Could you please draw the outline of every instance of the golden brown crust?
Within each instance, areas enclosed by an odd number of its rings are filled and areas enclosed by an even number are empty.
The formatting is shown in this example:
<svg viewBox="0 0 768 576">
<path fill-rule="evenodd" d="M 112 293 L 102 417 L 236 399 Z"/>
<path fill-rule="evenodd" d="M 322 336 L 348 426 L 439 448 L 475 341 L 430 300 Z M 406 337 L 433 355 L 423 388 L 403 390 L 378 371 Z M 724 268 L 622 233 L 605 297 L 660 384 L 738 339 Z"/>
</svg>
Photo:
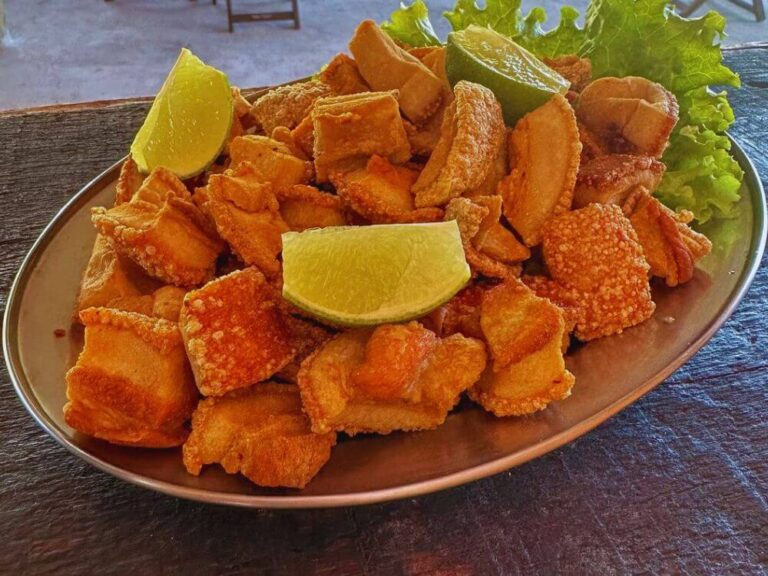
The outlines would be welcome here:
<svg viewBox="0 0 768 576">
<path fill-rule="evenodd" d="M 407 118 L 417 124 L 426 120 L 436 111 L 440 104 L 443 86 L 441 80 L 426 66 L 415 57 L 396 45 L 392 39 L 372 20 L 365 20 L 359 24 L 351 41 L 349 47 L 356 61 L 361 75 L 372 89 L 381 91 L 398 90 L 400 107 Z"/>
<path fill-rule="evenodd" d="M 262 274 L 254 268 L 246 268 L 211 281 L 200 289 L 189 292 L 185 297 L 179 323 L 198 388 L 206 396 L 219 396 L 231 390 L 251 385 L 269 378 L 290 362 L 296 353 L 290 332 L 275 301 L 276 295 Z"/>
<path fill-rule="evenodd" d="M 693 231 L 685 224 L 678 221 L 672 211 L 650 195 L 647 189 L 639 187 L 628 200 L 625 212 L 637 234 L 652 275 L 663 278 L 668 286 L 673 287 L 689 281 L 693 276 L 697 256 L 685 241 L 684 230 L 690 231 L 687 237 L 696 237 L 699 241 L 698 245 L 704 246 L 707 254 L 711 245 L 705 236 Z"/>
<path fill-rule="evenodd" d="M 230 146 L 231 168 L 237 168 L 239 164 L 246 162 L 250 164 L 255 178 L 263 182 L 270 182 L 275 191 L 285 189 L 297 184 L 306 184 L 313 178 L 313 168 L 312 163 L 295 156 L 287 145 L 272 138 L 256 135 L 244 135 L 234 139 Z"/>
<path fill-rule="evenodd" d="M 517 123 L 508 140 L 511 171 L 510 175 L 501 182 L 500 189 L 504 202 L 504 213 L 509 222 L 527 246 L 535 246 L 541 242 L 542 228 L 549 219 L 570 209 L 580 160 L 581 146 L 574 112 L 564 97 L 557 94 L 545 104 L 525 116 Z"/>
<path fill-rule="evenodd" d="M 678 119 L 679 109 L 675 96 L 661 85 L 641 77 L 628 76 L 622 78 L 606 77 L 595 80 L 585 87 L 578 98 L 576 109 L 579 120 L 606 142 L 611 143 L 618 140 L 620 144 L 614 151 L 620 152 L 627 151 L 656 158 L 661 157 L 668 143 L 669 137 Z"/>
<path fill-rule="evenodd" d="M 144 179 L 139 170 L 137 165 L 133 159 L 129 156 L 122 165 L 120 171 L 116 185 L 115 205 L 117 205 L 130 201 L 134 194 L 141 186 Z"/>
<path fill-rule="evenodd" d="M 222 248 L 222 242 L 208 230 L 206 219 L 192 202 L 191 196 L 182 182 L 166 169 L 158 168 L 153 171 L 130 201 L 108 209 L 102 207 L 92 208 L 92 220 L 98 231 L 111 240 L 116 251 L 134 261 L 151 276 L 178 286 L 195 286 L 212 277 L 216 259 Z"/>
<path fill-rule="evenodd" d="M 197 394 L 176 323 L 135 313 L 102 308 L 89 308 L 79 314 L 85 328 L 85 346 L 76 364 L 66 375 L 68 403 L 64 407 L 65 419 L 69 425 L 81 432 L 113 443 L 149 447 L 166 447 L 182 444 L 187 434 L 183 424 L 191 414 Z"/>
<path fill-rule="evenodd" d="M 318 183 L 328 182 L 331 173 L 350 171 L 365 165 L 371 156 L 379 155 L 396 164 L 402 164 L 410 159 L 411 152 L 395 94 L 388 92 L 371 92 L 320 99 L 313 108 L 311 114 L 314 131 L 313 154 Z"/>
<path fill-rule="evenodd" d="M 415 209 L 411 189 L 419 173 L 404 166 L 396 166 L 378 155 L 374 155 L 368 161 L 365 167 L 346 173 L 333 173 L 330 177 L 337 190 L 337 194 L 349 208 L 373 224 L 427 222 L 440 220 L 443 216 L 443 210 L 436 208 Z"/>
<path fill-rule="evenodd" d="M 587 207 L 564 214 L 553 219 L 545 226 L 542 245 L 544 259 L 551 275 L 567 299 L 579 302 L 582 308 L 581 318 L 575 329 L 576 336 L 584 341 L 620 332 L 649 318 L 655 309 L 648 281 L 649 266 L 630 222 L 616 205 L 591 204 Z"/>
<path fill-rule="evenodd" d="M 255 265 L 266 275 L 273 276 L 279 272 L 281 267 L 278 257 L 281 250 L 281 234 L 290 230 L 280 215 L 278 202 L 273 192 L 272 184 L 262 181 L 260 171 L 249 162 L 241 162 L 234 170 L 228 170 L 223 174 L 210 176 L 206 187 L 196 191 L 196 197 L 202 210 L 210 216 L 215 224 L 217 232 L 229 245 L 233 252 L 249 265 Z"/>
<path fill-rule="evenodd" d="M 597 157 L 585 163 L 579 170 L 574 193 L 574 206 L 580 208 L 595 202 L 605 204 L 614 204 L 622 206 L 632 191 L 637 186 L 642 186 L 651 191 L 655 190 L 663 176 L 665 168 L 664 164 L 648 156 L 639 156 L 623 154 L 612 154 Z"/>
<path fill-rule="evenodd" d="M 356 62 L 346 54 L 340 53 L 331 59 L 328 63 L 321 71 L 318 76 L 319 80 L 328 85 L 333 93 L 337 95 L 344 95 L 370 91 L 370 87 L 365 82 L 359 71 Z"/>
<path fill-rule="evenodd" d="M 311 432 L 308 418 L 302 412 L 300 398 L 297 387 L 287 384 L 263 383 L 244 390 L 234 391 L 222 397 L 205 399 L 200 402 L 192 418 L 192 431 L 183 448 L 184 465 L 190 474 L 199 475 L 204 465 L 218 463 L 230 474 L 240 473 L 260 486 L 304 488 L 330 458 L 331 449 L 336 443 L 336 433 L 315 434 Z"/>
<path fill-rule="evenodd" d="M 367 432 L 387 434 L 395 430 L 420 430 L 434 428 L 444 421 L 448 412 L 458 401 L 460 394 L 477 380 L 485 366 L 485 351 L 482 342 L 456 335 L 440 340 L 420 365 L 404 378 L 410 382 L 406 396 L 384 400 L 371 397 L 355 384 L 352 374 L 366 362 L 366 345 L 372 334 L 372 330 L 362 329 L 339 334 L 319 348 L 303 362 L 298 375 L 298 381 L 304 407 L 312 422 L 312 429 L 317 432 L 335 430 L 353 434 Z M 388 343 L 379 341 L 377 349 L 386 349 Z M 404 375 L 400 371 L 396 371 L 395 380 L 400 381 Z M 390 333 L 381 331 L 380 338 L 386 340 Z M 369 379 L 375 377 L 374 372 L 368 372 Z"/>
<path fill-rule="evenodd" d="M 347 224 L 343 203 L 340 197 L 328 193 L 322 192 L 311 186 L 297 185 L 288 189 L 284 189 L 277 194 L 280 208 L 280 214 L 290 230 L 301 231 L 310 228 L 321 228 L 329 226 L 339 226 Z"/>
<path fill-rule="evenodd" d="M 500 144 L 504 137 L 505 129 L 500 105 L 491 91 L 483 86 L 465 81 L 459 81 L 454 88 L 455 99 L 447 109 L 441 130 L 441 135 L 425 167 L 413 187 L 416 207 L 442 206 L 450 200 L 478 187 L 486 178 L 494 164 Z"/>
<path fill-rule="evenodd" d="M 157 286 L 158 282 L 148 277 L 140 267 L 128 258 L 118 254 L 109 239 L 99 233 L 94 243 L 92 253 L 83 275 L 77 301 L 76 312 L 92 307 L 103 306 L 118 298 L 138 297 L 149 293 Z"/>
<path fill-rule="evenodd" d="M 250 115 L 267 134 L 271 134 L 275 127 L 282 126 L 292 129 L 297 126 L 302 119 L 306 117 L 315 102 L 319 98 L 332 94 L 331 88 L 323 82 L 316 80 L 312 80 L 304 82 L 295 83 L 273 89 L 258 99 L 251 108 Z"/>
</svg>

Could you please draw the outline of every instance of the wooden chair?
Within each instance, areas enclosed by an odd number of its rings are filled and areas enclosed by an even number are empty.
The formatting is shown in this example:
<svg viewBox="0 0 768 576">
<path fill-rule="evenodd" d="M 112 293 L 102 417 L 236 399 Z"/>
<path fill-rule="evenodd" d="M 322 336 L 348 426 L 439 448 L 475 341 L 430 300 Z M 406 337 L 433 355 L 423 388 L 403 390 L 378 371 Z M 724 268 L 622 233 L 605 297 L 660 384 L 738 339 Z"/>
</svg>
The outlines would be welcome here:
<svg viewBox="0 0 768 576">
<path fill-rule="evenodd" d="M 757 22 L 761 22 L 765 20 L 765 9 L 763 0 L 751 0 L 751 3 L 744 0 L 728 0 L 729 2 L 752 13 L 755 17 Z M 689 3 L 683 2 L 679 0 L 674 0 L 674 4 L 678 10 L 679 14 L 684 17 L 688 17 L 696 10 L 704 4 L 707 0 L 694 0 Z"/>
<path fill-rule="evenodd" d="M 230 33 L 233 32 L 233 24 L 236 22 L 252 22 L 282 20 L 293 20 L 295 29 L 300 29 L 299 0 L 290 0 L 291 4 L 291 10 L 276 12 L 263 12 L 241 13 L 233 12 L 232 5 L 232 0 L 226 0 L 228 23 L 228 29 Z M 213 5 L 217 5 L 217 0 L 212 0 Z"/>
</svg>

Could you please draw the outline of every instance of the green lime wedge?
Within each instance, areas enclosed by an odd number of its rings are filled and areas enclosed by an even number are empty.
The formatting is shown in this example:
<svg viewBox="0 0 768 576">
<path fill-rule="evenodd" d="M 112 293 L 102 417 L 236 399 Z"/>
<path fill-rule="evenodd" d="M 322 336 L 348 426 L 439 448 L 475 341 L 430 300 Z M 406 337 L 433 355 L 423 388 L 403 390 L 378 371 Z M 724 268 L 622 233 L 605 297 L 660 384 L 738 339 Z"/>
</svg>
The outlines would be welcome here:
<svg viewBox="0 0 768 576">
<path fill-rule="evenodd" d="M 514 41 L 488 28 L 471 25 L 466 28 L 448 35 L 446 58 L 446 70 L 449 81 L 453 85 L 460 80 L 468 80 L 485 86 L 492 90 L 501 104 L 506 124 L 512 126 L 524 115 L 545 103 L 556 93 L 565 93 L 570 85 L 568 81 Z"/>
<path fill-rule="evenodd" d="M 470 278 L 470 270 L 465 258 L 458 227 L 455 221 L 434 223 L 331 227 L 284 233 L 282 237 L 283 273 L 283 297 L 314 316 L 340 325 L 357 326 L 404 321 L 421 316 L 442 304 L 458 292 Z"/>
<path fill-rule="evenodd" d="M 183 48 L 175 64 L 164 82 L 131 146 L 131 154 L 141 171 L 146 173 L 159 166 L 169 169 L 182 179 L 194 176 L 206 169 L 221 153 L 231 129 L 233 114 L 233 101 L 231 89 L 225 74 L 205 64 L 187 49 Z"/>
</svg>

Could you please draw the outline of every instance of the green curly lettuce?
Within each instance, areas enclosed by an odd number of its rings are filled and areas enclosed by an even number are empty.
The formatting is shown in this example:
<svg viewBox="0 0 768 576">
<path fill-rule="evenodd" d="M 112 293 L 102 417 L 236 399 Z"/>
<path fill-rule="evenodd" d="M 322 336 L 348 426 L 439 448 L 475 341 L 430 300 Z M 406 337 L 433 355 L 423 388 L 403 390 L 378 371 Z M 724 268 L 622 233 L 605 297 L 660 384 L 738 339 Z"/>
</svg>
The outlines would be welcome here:
<svg viewBox="0 0 768 576">
<path fill-rule="evenodd" d="M 701 18 L 687 19 L 676 14 L 666 0 L 591 0 L 582 29 L 577 24 L 579 11 L 567 6 L 562 8 L 560 22 L 556 27 L 545 31 L 546 11 L 539 6 L 523 17 L 520 0 L 486 0 L 482 8 L 475 0 L 457 0 L 453 8 L 443 14 L 455 31 L 473 24 L 489 27 L 510 37 L 539 57 L 555 57 L 567 54 L 578 54 L 591 60 L 595 77 L 638 75 L 660 83 L 675 94 L 680 105 L 680 118 L 663 158 L 668 169 L 656 194 L 666 204 L 676 210 L 691 210 L 699 223 L 735 216 L 743 172 L 730 154 L 730 142 L 724 132 L 734 120 L 725 93 L 713 94 L 707 88 L 712 85 L 740 86 L 738 75 L 723 64 L 719 42 L 724 36 L 725 18 L 712 10 Z M 429 20 L 427 6 L 420 0 L 408 7 L 401 5 L 384 28 L 394 38 L 412 45 L 434 45 L 439 41 Z"/>
<path fill-rule="evenodd" d="M 381 24 L 382 29 L 395 40 L 414 47 L 433 46 L 440 45 L 441 43 L 434 30 L 430 21 L 428 8 L 422 0 L 417 0 L 409 6 L 401 3 L 400 8 L 391 14 L 391 21 L 386 21 Z"/>
</svg>

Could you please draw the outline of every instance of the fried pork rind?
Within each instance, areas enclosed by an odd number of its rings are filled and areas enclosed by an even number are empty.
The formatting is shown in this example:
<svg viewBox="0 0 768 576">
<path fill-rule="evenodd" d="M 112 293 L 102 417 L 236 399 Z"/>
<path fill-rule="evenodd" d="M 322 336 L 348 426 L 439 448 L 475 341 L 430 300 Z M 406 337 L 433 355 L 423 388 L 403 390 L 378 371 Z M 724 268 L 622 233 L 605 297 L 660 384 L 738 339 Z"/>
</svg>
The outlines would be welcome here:
<svg viewBox="0 0 768 576">
<path fill-rule="evenodd" d="M 342 200 L 337 196 L 320 191 L 312 186 L 297 185 L 290 188 L 282 190 L 278 195 L 281 216 L 290 230 L 301 231 L 311 228 L 321 228 L 331 226 L 341 226 L 347 224 Z"/>
<path fill-rule="evenodd" d="M 197 476 L 204 465 L 218 463 L 230 474 L 240 473 L 259 486 L 304 488 L 330 458 L 331 450 L 336 442 L 336 433 L 315 434 L 311 432 L 308 418 L 303 413 L 297 387 L 289 384 L 263 383 L 244 390 L 235 391 L 219 398 L 208 398 L 201 400 L 192 418 L 192 431 L 183 447 L 184 464 L 188 472 Z"/>
<path fill-rule="evenodd" d="M 66 375 L 68 401 L 64 408 L 64 416 L 68 425 L 83 433 L 117 444 L 160 448 L 180 445 L 188 435 L 183 423 L 192 415 L 197 393 L 176 323 L 106 308 L 90 308 L 80 312 L 80 318 L 85 327 L 85 345 L 75 365 Z"/>
<path fill-rule="evenodd" d="M 518 242 L 514 235 L 500 224 L 501 202 L 500 197 L 476 197 L 471 199 L 467 198 L 453 198 L 446 207 L 444 221 L 456 220 L 461 236 L 466 258 L 473 272 L 492 278 L 506 278 L 518 274 L 517 266 L 511 268 L 506 265 L 519 263 L 530 256 L 530 251 Z"/>
<path fill-rule="evenodd" d="M 113 299 L 107 304 L 107 308 L 128 312 L 135 312 L 149 317 L 160 318 L 174 322 L 178 321 L 183 299 L 186 293 L 184 289 L 174 286 L 164 286 L 156 290 L 153 294 L 137 296 L 124 296 Z"/>
<path fill-rule="evenodd" d="M 209 176 L 207 187 L 196 189 L 196 199 L 202 210 L 211 217 L 219 234 L 230 246 L 233 252 L 247 264 L 257 266 L 265 275 L 272 276 L 278 273 L 280 269 L 279 254 L 281 250 L 281 234 L 289 229 L 279 213 L 279 206 L 270 183 L 261 181 L 261 172 L 249 162 L 241 162 L 234 170 L 228 170 L 223 174 Z"/>
<path fill-rule="evenodd" d="M 295 83 L 273 89 L 261 97 L 253 104 L 250 113 L 266 134 L 271 134 L 276 127 L 283 126 L 292 129 L 297 126 L 302 119 L 306 117 L 315 102 L 319 98 L 333 94 L 329 85 L 317 80 L 310 80 L 305 82 Z"/>
<path fill-rule="evenodd" d="M 500 144 L 504 137 L 505 128 L 500 105 L 490 90 L 478 84 L 460 80 L 454 87 L 455 98 L 446 111 L 441 130 L 441 136 L 425 167 L 413 187 L 416 207 L 440 206 L 470 190 L 477 188 L 486 178 L 493 167 Z"/>
<path fill-rule="evenodd" d="M 251 135 L 245 135 L 234 139 L 230 146 L 231 166 L 236 167 L 243 162 L 249 162 L 259 179 L 263 182 L 270 182 L 275 191 L 281 190 L 297 184 L 306 184 L 311 180 L 313 172 L 312 163 L 296 157 L 288 146 L 281 142 L 265 136 Z"/>
<path fill-rule="evenodd" d="M 659 161 L 647 156 L 639 156 L 620 154 L 599 156 L 587 162 L 579 171 L 574 192 L 574 206 L 580 208 L 592 203 L 611 204 L 622 205 L 636 186 L 642 186 L 650 190 L 655 190 L 663 177 L 665 166 Z"/>
<path fill-rule="evenodd" d="M 575 115 L 567 100 L 561 95 L 557 94 L 547 102 L 518 121 L 508 140 L 510 159 L 511 173 L 502 183 L 500 187 L 504 202 L 504 214 L 527 246 L 536 246 L 541 242 L 542 228 L 549 219 L 570 209 L 580 160 L 581 147 Z"/>
<path fill-rule="evenodd" d="M 299 149 L 303 152 L 307 159 L 314 159 L 314 125 L 311 114 L 303 119 L 296 128 L 293 129 L 290 134 L 292 140 Z"/>
<path fill-rule="evenodd" d="M 229 391 L 266 380 L 290 362 L 296 353 L 289 328 L 286 324 L 276 302 L 278 296 L 261 273 L 254 268 L 247 268 L 221 277 L 186 295 L 181 312 L 179 323 L 198 388 L 205 396 L 220 396 Z"/>
<path fill-rule="evenodd" d="M 570 82 L 570 89 L 580 93 L 592 80 L 592 68 L 591 61 L 586 58 L 581 58 L 576 55 L 566 55 L 555 58 L 544 58 L 544 63 Z"/>
<path fill-rule="evenodd" d="M 545 226 L 542 245 L 543 258 L 564 299 L 579 302 L 581 309 L 574 333 L 580 340 L 585 341 L 617 333 L 648 319 L 655 309 L 648 280 L 649 267 L 634 229 L 619 207 L 614 205 L 592 204 L 586 207 L 566 213 L 554 218 Z"/>
<path fill-rule="evenodd" d="M 480 308 L 484 289 L 476 284 L 472 284 L 460 292 L 450 300 L 429 314 L 425 321 L 438 336 L 444 337 L 459 333 L 467 337 L 483 339 L 484 337 L 480 323 Z"/>
<path fill-rule="evenodd" d="M 693 276 L 696 261 L 711 251 L 711 243 L 704 235 L 690 229 L 686 223 L 680 221 L 673 211 L 662 204 L 643 187 L 639 187 L 625 203 L 624 210 L 637 234 L 652 275 L 663 278 L 668 286 L 673 287 L 689 281 Z"/>
<path fill-rule="evenodd" d="M 292 155 L 301 160 L 308 161 L 311 157 L 305 151 L 301 144 L 295 139 L 293 131 L 285 127 L 276 127 L 273 131 L 271 137 L 272 139 L 285 145 L 289 150 Z"/>
<path fill-rule="evenodd" d="M 366 83 L 360 73 L 356 62 L 346 54 L 339 53 L 322 69 L 318 76 L 319 80 L 329 86 L 333 94 L 338 95 L 344 95 L 370 91 L 370 87 Z"/>
<path fill-rule="evenodd" d="M 493 366 L 487 368 L 479 382 L 469 392 L 470 397 L 496 416 L 508 416 L 529 414 L 545 408 L 551 402 L 569 397 L 575 378 L 565 367 L 562 346 L 564 331 L 564 322 L 561 311 L 549 301 L 536 295 L 518 279 L 512 279 L 483 293 L 480 318 L 480 323 L 493 360 Z"/>
<path fill-rule="evenodd" d="M 440 105 L 443 87 L 442 81 L 426 66 L 415 57 L 396 45 L 392 39 L 372 20 L 365 20 L 359 24 L 349 45 L 361 75 L 372 89 L 379 91 L 398 90 L 400 107 L 407 118 L 417 124 L 422 123 L 435 113 Z"/>
<path fill-rule="evenodd" d="M 374 154 L 369 160 L 366 167 L 346 173 L 331 173 L 331 179 L 337 190 L 337 194 L 349 208 L 373 224 L 392 223 L 430 222 L 442 219 L 443 211 L 438 208 L 429 208 L 415 209 L 411 189 L 418 176 L 418 172 L 406 167 L 394 165 L 384 158 Z"/>
<path fill-rule="evenodd" d="M 144 180 L 143 176 L 140 172 L 137 165 L 130 155 L 122 165 L 116 186 L 115 206 L 129 201 L 141 186 Z"/>
<path fill-rule="evenodd" d="M 92 208 L 92 221 L 100 233 L 111 240 L 117 252 L 131 259 L 153 277 L 178 286 L 193 286 L 201 284 L 212 277 L 216 259 L 224 246 L 211 229 L 205 217 L 192 202 L 191 196 L 182 182 L 171 172 L 163 168 L 155 168 L 130 201 L 109 209 L 101 207 Z"/>
<path fill-rule="evenodd" d="M 508 156 L 507 137 L 500 140 L 498 149 L 496 153 L 490 169 L 485 178 L 478 187 L 464 192 L 463 196 L 473 198 L 480 196 L 493 196 L 500 195 L 502 191 L 498 188 L 509 171 Z M 505 131 L 506 135 L 511 133 L 511 129 Z"/>
<path fill-rule="evenodd" d="M 409 160 L 411 155 L 410 147 L 395 96 L 388 92 L 371 92 L 320 99 L 313 108 L 312 117 L 314 132 L 314 145 L 313 152 L 317 181 L 321 183 L 328 182 L 331 173 L 350 171 L 364 166 L 371 156 L 379 155 L 398 165 Z"/>
<path fill-rule="evenodd" d="M 152 291 L 158 283 L 146 275 L 142 268 L 126 257 L 119 255 L 114 248 L 111 241 L 105 236 L 98 234 L 95 241 L 91 255 L 82 279 L 77 301 L 76 313 L 88 308 L 105 306 L 114 299 L 127 297 L 139 297 Z"/>
<path fill-rule="evenodd" d="M 292 342 L 297 351 L 295 356 L 288 364 L 275 374 L 275 380 L 296 384 L 298 371 L 303 360 L 335 335 L 330 328 L 322 326 L 312 321 L 293 315 L 294 307 L 282 299 L 281 304 L 284 308 L 284 321 L 290 330 Z"/>
<path fill-rule="evenodd" d="M 446 48 L 442 47 L 431 46 L 431 47 L 416 48 L 409 50 L 409 53 L 416 57 L 439 78 L 443 86 L 440 104 L 435 113 L 431 115 L 427 121 L 417 125 L 406 123 L 406 127 L 413 154 L 421 156 L 428 156 L 432 153 L 440 138 L 442 126 L 446 110 L 454 98 L 453 91 L 448 81 L 445 68 Z"/>
<path fill-rule="evenodd" d="M 325 344 L 303 362 L 297 378 L 305 410 L 312 422 L 312 430 L 321 433 L 333 430 L 354 434 L 367 432 L 385 434 L 398 430 L 415 430 L 432 429 L 443 423 L 449 410 L 458 402 L 461 393 L 476 382 L 485 367 L 486 355 L 482 342 L 458 334 L 437 341 L 429 353 L 423 351 L 430 347 L 420 325 L 414 323 L 406 326 L 379 326 L 375 330 L 361 329 L 341 333 Z M 394 357 L 403 360 L 395 365 L 387 363 Z M 371 349 L 366 346 L 370 341 L 374 342 Z"/>
<path fill-rule="evenodd" d="M 576 107 L 578 119 L 606 142 L 613 142 L 619 139 L 621 144 L 616 152 L 628 152 L 660 158 L 669 141 L 669 137 L 678 119 L 679 108 L 675 96 L 662 86 L 642 77 L 629 76 L 624 78 L 606 77 L 595 80 L 585 87 L 579 96 Z"/>
</svg>

